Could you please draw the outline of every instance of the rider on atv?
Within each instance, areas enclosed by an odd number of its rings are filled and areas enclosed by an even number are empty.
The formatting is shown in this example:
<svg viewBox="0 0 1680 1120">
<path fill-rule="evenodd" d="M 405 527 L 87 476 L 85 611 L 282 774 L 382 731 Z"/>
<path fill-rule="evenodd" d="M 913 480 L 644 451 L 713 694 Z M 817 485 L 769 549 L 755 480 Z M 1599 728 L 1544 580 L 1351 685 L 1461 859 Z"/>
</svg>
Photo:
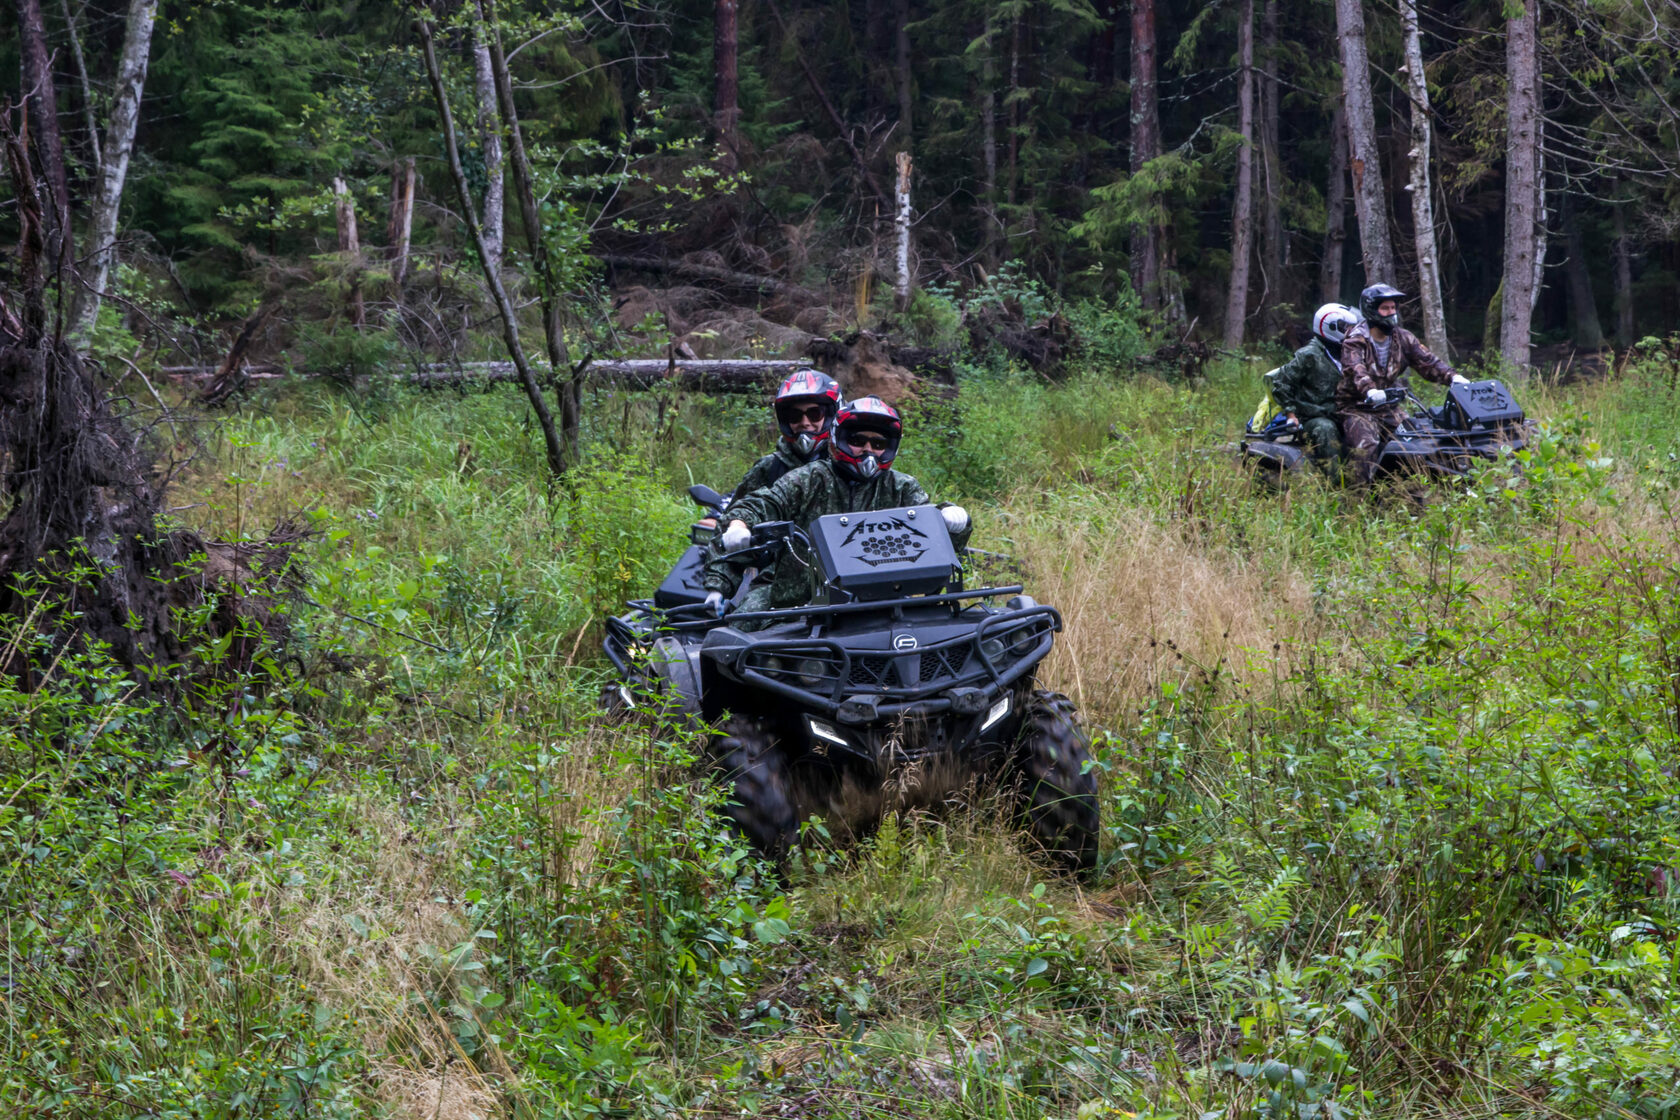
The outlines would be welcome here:
<svg viewBox="0 0 1680 1120">
<path fill-rule="evenodd" d="M 727 554 L 744 548 L 751 540 L 751 526 L 765 521 L 789 521 L 804 527 L 822 515 L 897 508 L 930 504 L 930 498 L 915 478 L 890 469 L 902 438 L 902 422 L 897 411 L 876 397 L 866 397 L 842 405 L 836 413 L 829 456 L 787 473 L 771 485 L 741 497 L 728 506 L 729 525 L 718 537 L 726 554 L 708 563 L 704 577 L 708 605 L 721 614 L 724 597 L 739 586 L 741 575 Z M 781 562 L 766 585 L 754 586 L 737 607 L 744 612 L 800 606 L 810 601 L 813 592 L 807 568 L 796 562 Z M 963 507 L 945 504 L 940 509 L 957 550 L 964 548 L 973 528 Z"/>
<path fill-rule="evenodd" d="M 1291 423 L 1299 426 L 1308 443 L 1314 464 L 1327 471 L 1339 462 L 1343 451 L 1340 431 L 1336 422 L 1335 392 L 1342 375 L 1341 357 L 1344 336 L 1359 322 L 1357 313 L 1341 304 L 1327 303 L 1316 312 L 1312 321 L 1313 338 L 1296 352 L 1291 360 L 1271 375 L 1271 395 Z"/>
<path fill-rule="evenodd" d="M 772 452 L 762 458 L 749 470 L 733 493 L 731 501 L 773 484 L 786 474 L 818 459 L 826 453 L 841 398 L 840 387 L 835 380 L 814 369 L 803 369 L 795 372 L 782 382 L 773 399 L 773 410 L 781 436 Z"/>
<path fill-rule="evenodd" d="M 1447 384 L 1467 382 L 1445 361 L 1432 353 L 1416 336 L 1399 325 L 1398 302 L 1406 294 L 1386 284 L 1375 284 L 1362 291 L 1359 306 L 1365 320 L 1348 331 L 1343 339 L 1341 359 L 1342 372 L 1335 394 L 1337 414 L 1353 468 L 1353 480 L 1362 487 L 1374 481 L 1378 468 L 1378 452 L 1397 419 L 1398 406 L 1386 406 L 1386 390 L 1397 385 L 1408 367 L 1437 383 Z"/>
</svg>

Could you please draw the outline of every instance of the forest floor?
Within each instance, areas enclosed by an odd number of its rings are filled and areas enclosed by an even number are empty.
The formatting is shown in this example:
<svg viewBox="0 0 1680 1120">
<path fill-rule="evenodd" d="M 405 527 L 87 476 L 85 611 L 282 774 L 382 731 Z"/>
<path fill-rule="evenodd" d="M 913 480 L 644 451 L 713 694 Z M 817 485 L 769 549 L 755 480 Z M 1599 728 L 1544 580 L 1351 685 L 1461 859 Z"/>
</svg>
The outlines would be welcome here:
<svg viewBox="0 0 1680 1120">
<path fill-rule="evenodd" d="M 1080 704 L 1097 755 L 1105 831 L 1100 867 L 1085 883 L 1050 876 L 1022 852 L 996 803 L 892 820 L 856 850 L 808 850 L 784 882 L 767 877 L 718 822 L 693 737 L 596 717 L 601 617 L 654 585 L 685 544 L 687 482 L 730 485 L 773 438 L 754 400 L 602 394 L 586 401 L 590 463 L 551 487 L 524 403 L 514 392 L 280 389 L 229 416 L 170 501 L 182 523 L 227 537 L 260 535 L 283 516 L 310 524 L 308 593 L 291 607 L 289 645 L 247 671 L 205 672 L 192 704 L 160 708 L 98 658 L 64 659 L 26 694 L 6 685 L 0 833 L 6 842 L 0 1097 L 16 1115 L 532 1117 L 561 1116 L 1291 1117 L 1671 1116 L 1680 1106 L 1680 795 L 1675 770 L 1680 729 L 1680 398 L 1672 369 L 1652 359 L 1607 380 L 1521 394 L 1541 428 L 1531 454 L 1421 502 L 1364 498 L 1310 483 L 1279 495 L 1256 489 L 1226 449 L 1258 395 L 1259 362 L 1217 364 L 1193 387 L 1092 370 L 1058 386 L 998 373 L 967 376 L 959 404 L 913 410 L 899 466 L 976 514 L 975 546 L 1016 556 L 1030 591 L 1067 620 L 1042 679 Z"/>
</svg>

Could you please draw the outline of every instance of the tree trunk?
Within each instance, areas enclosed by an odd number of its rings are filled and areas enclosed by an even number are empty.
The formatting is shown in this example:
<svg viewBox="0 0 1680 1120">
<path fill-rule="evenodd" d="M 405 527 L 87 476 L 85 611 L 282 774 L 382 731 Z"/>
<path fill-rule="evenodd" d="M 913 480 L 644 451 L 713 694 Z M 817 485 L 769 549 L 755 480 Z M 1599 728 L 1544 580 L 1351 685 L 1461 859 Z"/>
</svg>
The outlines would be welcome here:
<svg viewBox="0 0 1680 1120">
<path fill-rule="evenodd" d="M 1261 22 L 1262 34 L 1261 61 L 1258 73 L 1260 114 L 1258 137 L 1258 151 L 1262 172 L 1261 193 L 1260 254 L 1262 293 L 1258 307 L 1265 335 L 1270 336 L 1277 327 L 1273 311 L 1289 298 L 1285 288 L 1285 275 L 1289 262 L 1289 247 L 1283 226 L 1282 205 L 1284 190 L 1280 135 L 1279 32 L 1279 0 L 1265 0 Z"/>
<path fill-rule="evenodd" d="M 714 107 L 720 164 L 726 171 L 735 171 L 739 166 L 738 118 L 738 0 L 716 0 L 714 24 Z"/>
<path fill-rule="evenodd" d="M 443 128 L 446 154 L 450 172 L 455 185 L 463 219 L 480 258 L 488 285 L 502 321 L 504 340 L 544 437 L 548 464 L 553 475 L 558 478 L 564 474 L 567 462 L 565 452 L 542 390 L 529 363 L 520 337 L 517 314 L 502 283 L 499 272 L 489 268 L 487 250 L 461 163 L 452 113 L 437 61 L 430 24 L 423 18 L 416 22 L 421 35 L 425 63 Z M 512 102 L 503 84 L 506 77 L 505 63 L 497 50 L 498 88 Z M 512 144 L 517 152 L 523 149 L 515 138 Z M 494 29 L 493 20 L 485 18 L 486 27 Z M 555 371 L 566 367 L 560 363 L 552 363 Z M 510 134 L 517 138 L 517 128 L 510 128 Z"/>
<path fill-rule="evenodd" d="M 1538 217 L 1536 204 L 1540 189 L 1537 92 L 1538 80 L 1537 0 L 1523 0 L 1520 13 L 1507 21 L 1507 59 L 1508 93 L 1504 263 L 1500 337 L 1501 356 L 1510 373 L 1520 377 L 1527 375 L 1530 359 L 1530 334 L 1534 302 Z"/>
<path fill-rule="evenodd" d="M 39 0 L 17 0 L 21 73 L 29 115 L 28 135 L 33 139 L 42 169 L 38 189 L 44 192 L 42 215 L 43 262 L 47 276 L 63 279 L 62 270 L 74 267 L 75 256 L 66 167 L 58 116 L 57 98 L 46 40 L 44 21 Z M 60 287 L 61 302 L 70 295 Z"/>
<path fill-rule="evenodd" d="M 1348 178 L 1348 142 L 1345 111 L 1339 98 L 1332 111 L 1329 169 L 1326 191 L 1326 231 L 1319 279 L 1320 297 L 1323 302 L 1340 302 L 1347 221 L 1346 213 Z"/>
<path fill-rule="evenodd" d="M 416 157 L 410 156 L 396 162 L 392 169 L 390 216 L 387 237 L 391 250 L 391 275 L 393 284 L 400 292 L 408 266 L 416 183 Z M 501 222 L 500 197 L 495 213 L 496 227 L 488 225 L 490 210 L 488 199 L 486 205 L 486 221 L 483 227 L 487 250 L 491 255 L 491 268 L 499 268 L 501 249 L 500 226 Z M 491 181 L 493 186 L 499 181 L 500 167 Z M 496 231 L 492 242 L 492 227 Z"/>
<path fill-rule="evenodd" d="M 897 149 L 903 153 L 913 149 L 913 83 L 911 45 L 909 32 L 910 12 L 910 0 L 898 0 L 896 12 L 896 55 L 895 80 L 898 104 Z"/>
<path fill-rule="evenodd" d="M 345 181 L 335 177 L 333 184 L 337 223 L 338 247 L 349 271 L 349 289 L 347 297 L 347 312 L 352 323 L 359 328 L 365 326 L 365 305 L 361 285 L 360 247 L 354 200 Z"/>
<path fill-rule="evenodd" d="M 505 171 L 501 134 L 497 116 L 497 102 L 491 53 L 485 28 L 480 22 L 475 28 L 474 58 L 478 124 L 487 181 L 481 220 L 487 251 L 491 254 L 491 266 L 500 270 L 504 252 L 505 210 Z M 412 181 L 414 160 L 408 159 L 410 189 L 407 193 L 408 213 L 412 214 Z M 404 255 L 406 260 L 407 234 L 405 229 L 403 241 Z"/>
<path fill-rule="evenodd" d="M 1631 347 L 1634 341 L 1635 327 L 1633 313 L 1631 252 L 1627 225 L 1625 200 L 1618 200 L 1614 207 L 1615 343 L 1621 347 Z"/>
<path fill-rule="evenodd" d="M 1156 19 L 1155 0 L 1131 0 L 1130 119 L 1131 140 L 1129 158 L 1130 172 L 1135 175 L 1160 154 L 1160 129 L 1156 74 Z M 1133 286 L 1145 310 L 1158 311 L 1162 309 L 1161 277 L 1161 230 L 1156 222 L 1150 220 L 1138 224 L 1133 228 L 1131 261 Z"/>
<path fill-rule="evenodd" d="M 116 259 L 116 242 L 119 213 L 133 147 L 148 68 L 150 43 L 157 10 L 157 0 L 131 0 L 99 175 L 99 189 L 93 201 L 89 235 L 90 255 L 87 285 L 79 294 L 73 334 L 84 338 L 96 322 L 101 299 Z"/>
<path fill-rule="evenodd" d="M 60 0 L 61 14 L 66 27 L 75 72 L 79 85 L 84 128 L 87 134 L 94 179 L 101 178 L 102 154 L 91 87 L 81 40 L 76 21 L 68 0 Z"/>
<path fill-rule="evenodd" d="M 1385 194 L 1376 137 L 1375 112 L 1369 73 L 1365 28 L 1361 0 L 1336 0 L 1337 26 L 1343 70 L 1344 107 L 1350 143 L 1350 166 L 1366 284 L 1394 282 L 1394 259 L 1389 234 Z"/>
<path fill-rule="evenodd" d="M 1020 135 L 1020 90 L 1019 81 L 1023 16 L 1018 16 L 1011 21 L 1011 45 L 1009 82 L 1006 100 L 1008 127 L 1008 152 L 1007 203 L 1013 209 L 1017 196 Z"/>
<path fill-rule="evenodd" d="M 508 141 L 510 162 L 543 313 L 543 326 L 548 359 L 555 370 L 571 367 L 562 329 L 560 295 L 542 226 L 531 168 L 524 143 L 505 55 L 501 41 L 494 0 L 479 0 L 480 15 L 491 48 L 492 66 L 501 118 Z M 579 457 L 581 430 L 581 384 L 575 376 L 557 388 L 561 410 L 561 434 L 572 461 Z"/>
<path fill-rule="evenodd" d="M 1237 151 L 1236 181 L 1232 225 L 1231 269 L 1225 320 L 1224 343 L 1227 348 L 1239 348 L 1244 340 L 1252 241 L 1252 212 L 1254 117 L 1254 87 L 1253 0 L 1242 0 L 1238 18 L 1238 113 L 1241 144 Z"/>
<path fill-rule="evenodd" d="M 1578 205 L 1572 195 L 1565 193 L 1562 203 L 1562 219 L 1565 233 L 1567 258 L 1565 268 L 1572 345 L 1583 351 L 1598 351 L 1604 346 L 1604 336 L 1597 309 L 1586 259 L 1584 238 L 1580 228 Z"/>
<path fill-rule="evenodd" d="M 900 314 L 908 309 L 912 283 L 910 260 L 911 222 L 911 183 L 912 157 L 908 151 L 900 151 L 897 156 L 896 261 L 895 303 Z"/>
<path fill-rule="evenodd" d="M 1422 52 L 1417 0 L 1401 0 L 1401 13 L 1405 44 L 1407 86 L 1410 100 L 1411 146 L 1408 155 L 1410 172 L 1406 190 L 1410 194 L 1414 225 L 1414 239 L 1426 341 L 1439 356 L 1450 357 L 1445 320 L 1444 301 L 1440 277 L 1429 168 L 1432 142 L 1429 98 Z"/>
<path fill-rule="evenodd" d="M 997 176 L 998 168 L 996 75 L 994 29 L 991 12 L 988 8 L 983 27 L 984 43 L 979 95 L 982 132 L 982 180 L 985 233 L 982 255 L 989 268 L 995 271 L 998 259 L 994 250 L 1000 230 L 997 212 Z"/>
</svg>

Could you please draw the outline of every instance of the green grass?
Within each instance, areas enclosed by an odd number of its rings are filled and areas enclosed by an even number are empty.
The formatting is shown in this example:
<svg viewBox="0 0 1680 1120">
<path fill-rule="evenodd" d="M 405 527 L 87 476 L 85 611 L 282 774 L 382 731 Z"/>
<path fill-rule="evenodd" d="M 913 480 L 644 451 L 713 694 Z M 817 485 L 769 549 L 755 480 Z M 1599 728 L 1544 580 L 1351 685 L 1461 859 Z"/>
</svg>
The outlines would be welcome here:
<svg viewBox="0 0 1680 1120">
<path fill-rule="evenodd" d="M 1020 851 L 995 801 L 891 820 L 855 850 L 810 849 L 785 882 L 767 878 L 718 822 L 694 738 L 595 719 L 600 613 L 651 586 L 683 545 L 689 480 L 728 486 L 773 436 L 752 401 L 606 396 L 588 402 L 590 462 L 559 486 L 544 481 L 539 442 L 517 395 L 279 393 L 232 417 L 170 503 L 206 534 L 259 536 L 284 516 L 312 524 L 307 598 L 293 607 L 285 662 L 202 689 L 191 711 L 153 704 L 97 657 L 61 659 L 28 691 L 0 689 L 0 824 L 6 916 L 0 1099 L 21 1115 L 162 1117 L 395 1116 L 1673 1116 L 1680 1073 L 1676 740 L 1680 735 L 1680 536 L 1671 513 L 1680 415 L 1670 369 L 1646 363 L 1605 384 L 1522 393 L 1546 429 L 1520 479 L 1508 469 L 1421 501 L 1372 502 L 1312 484 L 1278 496 L 1253 489 L 1226 448 L 1255 402 L 1257 362 L 1190 386 L 1088 374 L 1056 386 L 994 373 L 966 380 L 958 405 L 915 409 L 899 465 L 976 512 L 976 545 L 1017 555 L 1033 592 L 1063 608 L 1068 624 L 1045 678 L 1080 701 L 1097 747 L 1106 833 L 1099 874 L 1082 884 L 1049 877 Z"/>
</svg>

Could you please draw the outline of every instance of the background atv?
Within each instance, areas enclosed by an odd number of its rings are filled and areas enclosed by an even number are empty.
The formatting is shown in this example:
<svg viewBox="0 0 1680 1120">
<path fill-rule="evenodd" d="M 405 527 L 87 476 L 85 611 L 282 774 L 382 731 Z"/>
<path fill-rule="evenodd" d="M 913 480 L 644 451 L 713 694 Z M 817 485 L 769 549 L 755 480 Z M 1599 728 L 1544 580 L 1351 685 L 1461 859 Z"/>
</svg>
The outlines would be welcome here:
<svg viewBox="0 0 1680 1120">
<path fill-rule="evenodd" d="M 629 613 L 608 622 L 605 650 L 620 674 L 620 703 L 662 705 L 666 715 L 696 717 L 722 729 L 711 744 L 716 772 L 733 790 L 727 811 L 746 839 L 772 858 L 785 854 L 808 814 L 843 815 L 842 796 L 859 792 L 878 804 L 887 790 L 912 790 L 955 776 L 1006 780 L 1028 833 L 1059 867 L 1088 870 L 1098 857 L 1099 815 L 1088 746 L 1067 698 L 1034 687 L 1034 673 L 1062 626 L 1059 612 L 1024 595 L 1019 585 L 963 589 L 959 560 L 938 508 L 926 506 L 820 517 L 806 530 L 786 522 L 755 526 L 752 545 L 735 556 L 748 572 L 725 620 L 715 619 L 675 569 L 654 599 L 631 602 Z M 732 610 L 768 562 L 810 566 L 820 591 L 807 607 L 753 612 Z M 696 500 L 712 506 L 713 492 L 696 487 Z"/>
<path fill-rule="evenodd" d="M 1445 404 L 1433 409 L 1403 386 L 1388 389 L 1386 404 L 1368 409 L 1380 418 L 1396 418 L 1378 455 L 1378 476 L 1416 476 L 1456 477 L 1468 474 L 1476 460 L 1495 461 L 1504 447 L 1514 451 L 1526 446 L 1527 424 L 1523 411 L 1505 385 L 1496 379 L 1449 385 Z M 1251 464 L 1262 481 L 1282 486 L 1309 463 L 1309 450 L 1298 427 L 1286 424 L 1281 416 L 1260 432 L 1245 432 L 1241 446 L 1244 462 Z M 1410 402 L 1415 409 L 1402 414 L 1392 407 Z"/>
</svg>

